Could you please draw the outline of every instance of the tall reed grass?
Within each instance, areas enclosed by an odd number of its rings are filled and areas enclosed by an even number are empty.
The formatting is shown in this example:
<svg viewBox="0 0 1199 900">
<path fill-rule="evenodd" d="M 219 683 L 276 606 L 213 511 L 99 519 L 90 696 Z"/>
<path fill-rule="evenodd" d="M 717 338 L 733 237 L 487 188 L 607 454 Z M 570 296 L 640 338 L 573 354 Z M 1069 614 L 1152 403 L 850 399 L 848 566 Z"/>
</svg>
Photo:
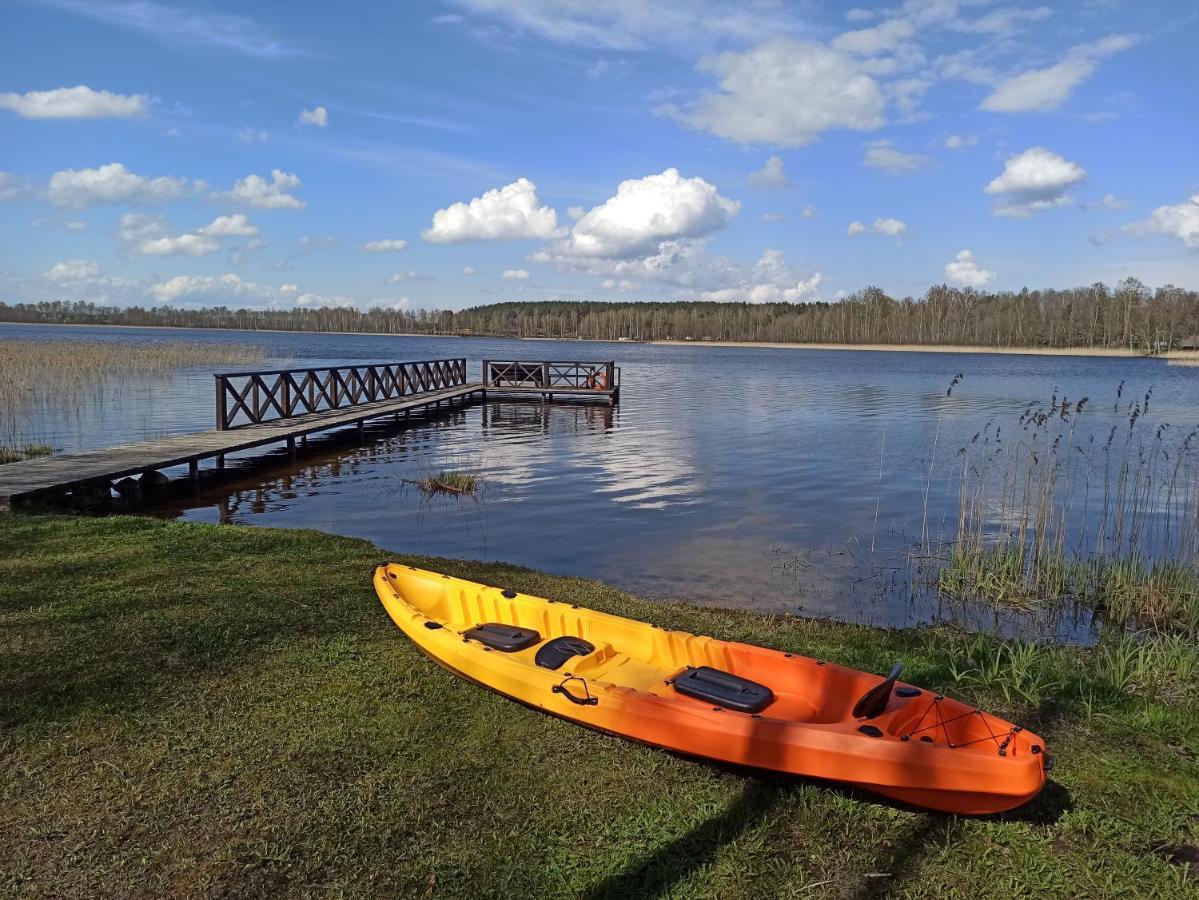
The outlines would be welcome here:
<svg viewBox="0 0 1199 900">
<path fill-rule="evenodd" d="M 12 448 L 33 436 L 22 433 L 23 422 L 32 410 L 51 404 L 68 409 L 98 400 L 106 389 L 119 379 L 140 376 L 165 376 L 182 368 L 249 363 L 263 359 L 263 349 L 250 345 L 187 341 L 117 342 L 64 340 L 42 341 L 0 338 L 0 441 L 0 445 Z"/>
<path fill-rule="evenodd" d="M 938 581 L 942 591 L 953 596 L 984 598 L 1003 605 L 1027 607 L 1065 598 L 1083 600 L 1116 622 L 1199 630 L 1199 426 L 1182 431 L 1152 417 L 1152 389 L 1130 400 L 1121 382 L 1112 408 L 1119 421 L 1098 436 L 1078 428 L 1090 398 L 1073 401 L 1055 391 L 1048 403 L 1029 404 L 1011 435 L 991 421 L 957 452 L 960 460 L 959 512 L 956 537 Z"/>
</svg>

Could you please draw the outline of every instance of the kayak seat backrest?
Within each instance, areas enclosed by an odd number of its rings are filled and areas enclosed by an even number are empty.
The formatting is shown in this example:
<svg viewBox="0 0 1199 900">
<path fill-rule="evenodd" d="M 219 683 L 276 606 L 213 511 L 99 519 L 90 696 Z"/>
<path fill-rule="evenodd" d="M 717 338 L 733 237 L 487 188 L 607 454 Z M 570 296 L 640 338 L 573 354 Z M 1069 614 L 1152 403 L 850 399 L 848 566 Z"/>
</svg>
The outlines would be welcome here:
<svg viewBox="0 0 1199 900">
<path fill-rule="evenodd" d="M 708 702 L 718 706 L 740 712 L 757 713 L 767 707 L 775 699 L 771 689 L 763 685 L 718 669 L 706 666 L 687 668 L 674 679 L 674 689 L 681 694 Z"/>
<path fill-rule="evenodd" d="M 487 647 L 506 653 L 517 652 L 528 648 L 540 642 L 541 638 L 539 633 L 533 629 L 499 623 L 483 623 L 462 633 L 464 638 L 477 641 Z"/>
<path fill-rule="evenodd" d="M 902 663 L 896 663 L 887 678 L 866 692 L 857 702 L 852 711 L 852 717 L 869 719 L 878 717 L 885 711 L 898 678 L 902 670 Z"/>
<path fill-rule="evenodd" d="M 593 644 L 581 638 L 569 636 L 561 636 L 548 641 L 538 649 L 535 658 L 536 665 L 543 668 L 554 670 L 561 668 L 567 661 L 577 656 L 585 656 L 594 652 L 595 648 Z"/>
</svg>

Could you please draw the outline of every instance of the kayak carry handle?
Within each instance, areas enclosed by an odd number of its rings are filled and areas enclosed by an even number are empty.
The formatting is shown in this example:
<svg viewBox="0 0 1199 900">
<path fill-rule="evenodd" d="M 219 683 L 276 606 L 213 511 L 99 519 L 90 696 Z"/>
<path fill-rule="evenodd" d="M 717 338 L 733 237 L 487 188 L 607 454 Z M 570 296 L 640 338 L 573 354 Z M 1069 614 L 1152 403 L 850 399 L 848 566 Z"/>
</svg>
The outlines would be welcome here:
<svg viewBox="0 0 1199 900">
<path fill-rule="evenodd" d="M 885 710 L 895 684 L 902 670 L 902 663 L 897 662 L 886 679 L 868 691 L 858 700 L 853 709 L 852 714 L 853 718 L 875 718 Z"/>
<path fill-rule="evenodd" d="M 564 678 L 562 682 L 552 687 L 552 692 L 564 695 L 568 700 L 577 705 L 598 705 L 598 698 L 591 696 L 585 678 L 567 674 Z M 566 688 L 566 684 L 573 680 L 578 680 L 583 684 L 584 697 L 579 697 L 573 694 Z"/>
</svg>

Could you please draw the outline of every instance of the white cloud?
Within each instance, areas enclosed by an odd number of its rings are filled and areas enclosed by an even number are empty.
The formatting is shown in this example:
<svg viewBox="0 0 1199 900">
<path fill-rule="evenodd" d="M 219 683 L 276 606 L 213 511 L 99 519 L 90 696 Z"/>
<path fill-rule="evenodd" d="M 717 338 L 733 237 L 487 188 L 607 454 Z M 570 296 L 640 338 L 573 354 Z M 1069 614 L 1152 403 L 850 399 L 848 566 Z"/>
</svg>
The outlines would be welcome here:
<svg viewBox="0 0 1199 900">
<path fill-rule="evenodd" d="M 4 202 L 16 200 L 30 193 L 30 189 L 28 185 L 21 181 L 13 177 L 10 173 L 0 172 L 0 202 Z"/>
<path fill-rule="evenodd" d="M 993 209 L 996 215 L 1024 217 L 1043 210 L 1070 204 L 1070 199 L 1067 194 L 1068 189 L 1086 179 L 1086 172 L 1078 163 L 1070 161 L 1042 147 L 1033 147 L 1005 161 L 1005 171 L 986 186 L 985 193 L 1002 195 L 1000 203 Z"/>
<path fill-rule="evenodd" d="M 719 0 L 690 0 L 686 3 L 648 2 L 641 0 L 607 0 L 601 3 L 569 2 L 558 0 L 455 0 L 457 5 L 479 15 L 491 16 L 504 22 L 519 34 L 533 34 L 559 43 L 617 50 L 641 50 L 659 46 L 679 47 L 686 51 L 707 47 L 718 41 L 731 40 L 741 43 L 755 42 L 795 30 L 798 24 L 781 4 L 735 4 Z"/>
<path fill-rule="evenodd" d="M 177 199 L 189 191 L 187 179 L 168 177 L 149 178 L 130 172 L 122 163 L 111 163 L 94 169 L 64 170 L 55 172 L 49 180 L 46 195 L 51 202 L 61 207 L 81 208 L 104 203 L 152 204 Z"/>
<path fill-rule="evenodd" d="M 269 139 L 269 134 L 266 130 L 256 129 L 246 126 L 241 129 L 238 133 L 238 139 L 246 143 L 266 143 Z"/>
<path fill-rule="evenodd" d="M 818 209 L 814 206 L 809 204 L 804 207 L 801 212 L 801 216 L 806 219 L 814 219 L 819 213 Z"/>
<path fill-rule="evenodd" d="M 462 269 L 462 274 L 466 276 L 472 276 L 476 273 L 476 269 L 472 266 L 464 266 Z"/>
<path fill-rule="evenodd" d="M 751 184 L 761 187 L 788 187 L 792 183 L 786 174 L 783 160 L 780 156 L 774 155 L 768 158 L 762 168 L 751 173 L 749 179 Z"/>
<path fill-rule="evenodd" d="M 161 216 L 129 213 L 121 217 L 118 232 L 120 238 L 134 245 L 139 253 L 155 256 L 185 255 L 195 257 L 208 255 L 218 252 L 221 246 L 221 239 L 233 237 L 256 237 L 260 232 L 244 214 L 217 217 L 210 223 L 191 232 L 172 236 L 166 233 L 166 222 Z"/>
<path fill-rule="evenodd" d="M 754 266 L 741 270 L 730 267 L 725 270 L 726 277 L 734 283 L 727 287 L 703 291 L 701 299 L 722 302 L 734 301 L 756 303 L 797 303 L 816 299 L 823 275 L 817 271 L 801 277 L 785 263 L 783 251 L 767 248 Z"/>
<path fill-rule="evenodd" d="M 760 220 L 769 223 L 779 223 L 786 222 L 787 218 L 786 214 L 779 212 L 765 212 L 760 215 Z"/>
<path fill-rule="evenodd" d="M 614 196 L 591 210 L 574 225 L 567 237 L 553 245 L 549 254 L 556 258 L 609 259 L 624 259 L 649 256 L 660 252 L 665 242 L 703 238 L 725 226 L 740 209 L 740 203 L 721 196 L 713 185 L 698 177 L 683 178 L 677 169 L 669 168 L 658 174 L 621 182 Z"/>
<path fill-rule="evenodd" d="M 143 116 L 146 112 L 151 98 L 146 94 L 124 95 L 94 90 L 84 85 L 72 86 L 46 91 L 30 91 L 24 94 L 12 93 L 0 93 L 0 109 L 8 109 L 25 118 L 38 119 L 65 118 L 129 118 Z"/>
<path fill-rule="evenodd" d="M 312 125 L 321 128 L 325 128 L 328 123 L 328 114 L 327 109 L 323 106 L 317 106 L 310 110 L 304 108 L 299 115 L 298 122 L 302 125 Z"/>
<path fill-rule="evenodd" d="M 1061 62 L 1046 68 L 1026 71 L 1000 82 L 981 105 L 982 109 L 995 112 L 1047 112 L 1058 108 L 1069 96 L 1072 91 L 1093 73 L 1100 59 L 1133 46 L 1138 38 L 1130 35 L 1112 35 L 1105 39 L 1071 48 Z"/>
<path fill-rule="evenodd" d="M 259 298 L 268 297 L 274 293 L 269 289 L 255 283 L 245 281 L 232 272 L 221 276 L 193 276 L 185 275 L 177 276 L 151 286 L 151 293 L 159 302 L 170 303 L 185 297 L 200 296 L 222 301 L 231 298 Z"/>
<path fill-rule="evenodd" d="M 522 269 L 510 269 L 504 271 L 501 277 L 506 280 L 527 280 L 530 276 L 529 271 Z"/>
<path fill-rule="evenodd" d="M 353 308 L 358 306 L 358 302 L 352 298 L 340 295 L 323 295 L 312 293 L 302 293 L 295 300 L 295 306 L 306 308 Z"/>
<path fill-rule="evenodd" d="M 94 279 L 100 275 L 100 266 L 92 261 L 80 259 L 73 259 L 57 263 L 41 277 L 55 283 L 75 283 Z"/>
<path fill-rule="evenodd" d="M 876 15 L 873 10 L 864 8 L 851 8 L 846 12 L 845 16 L 848 21 L 856 23 L 872 20 Z"/>
<path fill-rule="evenodd" d="M 299 291 L 298 285 L 291 283 L 287 283 L 280 285 L 279 290 L 280 293 L 295 293 Z"/>
<path fill-rule="evenodd" d="M 832 40 L 831 45 L 835 49 L 864 56 L 874 56 L 893 49 L 912 37 L 915 30 L 912 22 L 905 18 L 893 18 L 869 28 L 844 33 Z"/>
<path fill-rule="evenodd" d="M 996 272 L 983 269 L 978 266 L 971 251 L 964 249 L 958 253 L 954 261 L 946 264 L 944 268 L 946 280 L 959 287 L 982 288 L 996 279 Z"/>
<path fill-rule="evenodd" d="M 246 215 L 241 213 L 232 215 L 218 217 L 209 224 L 197 230 L 199 234 L 214 237 L 231 237 L 254 236 L 259 235 L 259 229 L 251 223 Z"/>
<path fill-rule="evenodd" d="M 82 231 L 87 229 L 87 223 L 79 220 L 72 221 L 67 221 L 63 227 L 70 231 Z"/>
<path fill-rule="evenodd" d="M 870 130 L 884 124 L 884 98 L 877 84 L 848 54 L 811 41 L 779 38 L 743 53 L 727 52 L 701 62 L 701 68 L 721 77 L 720 90 L 703 93 L 685 109 L 667 105 L 658 110 L 688 125 L 740 143 L 763 143 L 786 147 L 804 146 L 829 129 Z"/>
<path fill-rule="evenodd" d="M 536 185 L 525 177 L 500 188 L 490 190 L 466 203 L 459 202 L 434 213 L 431 227 L 421 232 L 424 240 L 434 243 L 452 243 L 477 240 L 507 240 L 531 238 L 551 238 L 560 234 L 556 212 L 553 208 L 541 205 L 536 195 Z"/>
<path fill-rule="evenodd" d="M 166 236 L 145 241 L 139 247 L 140 252 L 147 255 L 161 256 L 174 255 L 200 256 L 209 255 L 218 251 L 220 247 L 219 241 L 214 238 L 195 233 L 187 233 L 176 236 Z"/>
<path fill-rule="evenodd" d="M 367 242 L 361 246 L 363 250 L 369 252 L 395 252 L 402 251 L 406 248 L 407 244 L 406 240 L 400 239 L 382 239 Z"/>
<path fill-rule="evenodd" d="M 288 192 L 301 186 L 301 179 L 293 174 L 274 168 L 271 172 L 272 180 L 268 182 L 264 177 L 254 174 L 250 175 L 236 181 L 231 189 L 223 195 L 227 199 L 259 209 L 297 209 L 304 208 L 306 204 Z"/>
<path fill-rule="evenodd" d="M 1160 234 L 1178 239 L 1188 249 L 1199 249 L 1199 194 L 1195 194 L 1186 201 L 1178 204 L 1161 206 L 1152 211 L 1149 219 L 1124 226 L 1124 231 L 1134 235 Z"/>
<path fill-rule="evenodd" d="M 337 239 L 333 236 L 316 236 L 304 235 L 297 239 L 298 252 L 302 254 L 308 254 L 331 248 L 336 245 Z"/>
<path fill-rule="evenodd" d="M 851 222 L 847 228 L 847 235 L 852 236 L 860 235 L 866 232 L 867 228 L 862 222 L 854 220 L 856 221 Z"/>
<path fill-rule="evenodd" d="M 1052 15 L 1054 11 L 1045 6 L 1029 8 L 1009 7 L 998 9 L 974 20 L 957 19 L 948 23 L 949 29 L 964 33 L 1007 35 L 1017 31 L 1025 24 L 1042 20 Z"/>
<path fill-rule="evenodd" d="M 909 174 L 922 168 L 930 163 L 930 158 L 922 154 L 905 153 L 892 147 L 880 144 L 867 147 L 862 164 L 892 174 Z"/>
<path fill-rule="evenodd" d="M 580 206 L 570 206 L 567 210 L 567 214 L 572 220 L 576 221 L 584 216 L 587 210 Z"/>
<path fill-rule="evenodd" d="M 978 142 L 977 136 L 952 134 L 947 137 L 944 142 L 944 146 L 948 149 L 953 150 L 961 150 L 975 146 Z"/>
<path fill-rule="evenodd" d="M 900 236 L 907 231 L 907 224 L 901 220 L 894 218 L 876 218 L 873 227 L 876 232 L 890 236 Z"/>
</svg>

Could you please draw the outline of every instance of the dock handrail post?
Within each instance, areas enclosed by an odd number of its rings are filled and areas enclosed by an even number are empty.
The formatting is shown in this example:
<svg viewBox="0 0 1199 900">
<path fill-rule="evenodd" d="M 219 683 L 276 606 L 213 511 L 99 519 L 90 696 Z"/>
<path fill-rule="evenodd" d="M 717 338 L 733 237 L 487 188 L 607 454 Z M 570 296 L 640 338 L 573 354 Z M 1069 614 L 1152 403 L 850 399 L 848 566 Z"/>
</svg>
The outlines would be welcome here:
<svg viewBox="0 0 1199 900">
<path fill-rule="evenodd" d="M 548 363 L 544 362 L 541 365 L 541 387 L 549 387 L 549 368 Z"/>
<path fill-rule="evenodd" d="M 605 384 L 609 390 L 613 390 L 615 387 L 615 364 L 613 360 L 606 363 Z"/>
<path fill-rule="evenodd" d="M 216 430 L 222 431 L 227 429 L 227 404 L 225 386 L 225 376 L 218 374 L 214 376 L 216 396 Z"/>
<path fill-rule="evenodd" d="M 489 385 L 489 377 L 491 362 L 487 359 L 483 359 L 481 363 L 481 382 L 485 387 Z"/>
</svg>

